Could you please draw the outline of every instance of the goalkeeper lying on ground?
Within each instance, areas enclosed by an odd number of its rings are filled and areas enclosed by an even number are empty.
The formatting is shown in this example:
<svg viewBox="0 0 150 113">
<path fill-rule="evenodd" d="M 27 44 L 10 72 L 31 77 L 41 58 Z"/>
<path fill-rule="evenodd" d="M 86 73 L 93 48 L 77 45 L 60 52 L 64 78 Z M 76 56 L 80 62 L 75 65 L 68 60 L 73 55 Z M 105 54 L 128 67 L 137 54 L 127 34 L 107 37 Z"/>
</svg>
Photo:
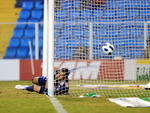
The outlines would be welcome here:
<svg viewBox="0 0 150 113">
<path fill-rule="evenodd" d="M 69 79 L 68 81 L 68 76 L 70 72 L 67 68 L 63 68 L 59 70 L 57 70 L 55 71 L 54 78 L 54 94 L 57 95 L 68 94 L 69 88 L 69 83 L 68 85 Z M 48 77 L 41 76 L 39 77 L 35 77 L 32 79 L 32 83 L 35 84 L 30 86 L 24 85 L 16 85 L 15 88 L 17 89 L 24 90 L 33 91 L 37 92 L 41 94 L 47 94 L 48 85 L 47 78 Z"/>
</svg>

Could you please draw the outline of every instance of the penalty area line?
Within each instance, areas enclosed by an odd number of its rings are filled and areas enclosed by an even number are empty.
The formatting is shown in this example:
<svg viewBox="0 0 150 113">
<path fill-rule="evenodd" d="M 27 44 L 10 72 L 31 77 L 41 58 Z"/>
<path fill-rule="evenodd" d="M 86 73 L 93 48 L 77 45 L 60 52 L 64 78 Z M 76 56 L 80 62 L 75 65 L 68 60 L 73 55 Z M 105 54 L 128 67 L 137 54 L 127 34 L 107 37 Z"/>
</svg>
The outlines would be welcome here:
<svg viewBox="0 0 150 113">
<path fill-rule="evenodd" d="M 59 102 L 57 98 L 53 97 L 47 96 L 53 105 L 57 112 L 58 113 L 68 113 L 63 107 L 61 103 Z"/>
</svg>

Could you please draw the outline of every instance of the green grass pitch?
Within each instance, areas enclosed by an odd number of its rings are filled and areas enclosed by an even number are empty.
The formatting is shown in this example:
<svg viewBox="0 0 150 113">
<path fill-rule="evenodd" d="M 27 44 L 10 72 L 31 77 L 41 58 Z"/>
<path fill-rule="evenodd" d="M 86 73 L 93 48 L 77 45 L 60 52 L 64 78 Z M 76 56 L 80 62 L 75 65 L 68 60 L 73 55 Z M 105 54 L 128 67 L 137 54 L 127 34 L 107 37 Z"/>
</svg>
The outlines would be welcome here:
<svg viewBox="0 0 150 113">
<path fill-rule="evenodd" d="M 13 87 L 17 84 L 22 84 L 26 85 L 27 84 L 31 84 L 31 82 L 29 81 L 12 81 L 14 82 L 1 81 L 0 84 L 0 113 L 56 113 L 56 111 L 50 101 L 47 96 L 39 94 L 33 92 L 29 92 L 24 90 L 17 90 Z M 80 93 L 76 94 L 76 96 L 58 96 L 56 97 L 60 102 L 66 110 L 69 113 L 149 113 L 150 109 L 150 108 L 124 108 L 117 105 L 108 101 L 107 97 L 93 98 L 79 98 Z"/>
</svg>

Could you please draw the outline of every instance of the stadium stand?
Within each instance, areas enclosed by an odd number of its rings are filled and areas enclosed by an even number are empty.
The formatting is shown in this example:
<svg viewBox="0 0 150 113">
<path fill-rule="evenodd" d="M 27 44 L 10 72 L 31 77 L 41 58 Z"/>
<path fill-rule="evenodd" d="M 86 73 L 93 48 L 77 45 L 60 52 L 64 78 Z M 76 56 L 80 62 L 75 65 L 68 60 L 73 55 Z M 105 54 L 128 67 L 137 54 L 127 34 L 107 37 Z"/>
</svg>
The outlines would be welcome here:
<svg viewBox="0 0 150 113">
<path fill-rule="evenodd" d="M 5 53 L 9 43 L 9 41 L 12 35 L 12 33 L 15 27 L 15 24 L 8 24 L 8 22 L 13 22 L 15 23 L 18 17 L 19 13 L 21 9 L 20 8 L 16 8 L 14 7 L 15 3 L 15 0 L 1 0 L 0 3 L 1 4 L 0 7 L 0 43 L 1 41 L 0 48 L 0 58 L 3 58 L 5 55 Z"/>
<path fill-rule="evenodd" d="M 125 58 L 127 58 L 130 56 L 134 58 L 137 57 L 141 57 L 143 53 L 143 44 L 138 42 L 145 42 L 142 40 L 137 41 L 138 37 L 143 37 L 144 32 L 143 23 L 127 23 L 134 20 L 135 22 L 142 21 L 147 21 L 150 17 L 150 15 L 146 8 L 150 5 L 148 1 L 144 0 L 140 2 L 135 0 L 130 1 L 130 5 L 129 2 L 124 0 L 119 0 L 115 1 L 109 0 L 103 4 L 103 8 L 99 7 L 93 10 L 87 9 L 81 10 L 81 0 L 74 1 L 60 1 L 60 7 L 56 10 L 55 19 L 56 22 L 64 22 L 68 21 L 70 23 L 60 24 L 55 24 L 55 37 L 57 37 L 56 43 L 55 57 L 60 59 L 64 57 L 71 58 L 73 53 L 74 48 L 80 46 L 78 42 L 82 45 L 88 46 L 89 28 L 88 22 L 92 22 L 93 24 L 93 53 L 95 59 L 103 57 L 103 53 L 96 51 L 101 51 L 96 47 L 100 47 L 102 43 L 112 40 L 116 37 L 117 41 L 114 41 L 114 45 L 116 45 L 121 50 L 115 52 L 114 55 L 120 55 Z M 35 2 L 31 1 L 24 1 L 22 5 L 22 10 L 19 17 L 18 22 L 43 22 L 43 6 L 39 1 Z M 18 38 L 22 38 L 21 41 L 22 42 L 20 47 L 22 52 L 18 47 L 17 54 L 17 58 L 28 58 L 28 54 L 23 54 L 24 49 L 27 53 L 28 51 L 27 45 L 23 45 L 29 38 L 32 42 L 33 46 L 35 46 L 34 38 L 35 34 L 33 29 L 35 28 L 34 24 L 25 25 L 23 24 L 17 24 L 14 32 L 13 37 Z M 39 45 L 40 51 L 42 51 L 42 41 L 43 26 L 41 23 L 39 31 Z M 72 52 L 66 51 L 62 51 L 65 49 L 62 49 L 65 43 L 61 43 L 67 40 L 63 37 L 71 38 L 67 43 L 68 46 L 72 48 Z M 130 37 L 133 39 L 131 40 L 126 40 L 121 43 L 122 39 L 126 39 Z M 135 45 L 140 49 L 139 53 L 136 52 Z M 115 22 L 128 22 L 123 24 L 117 23 L 112 23 Z M 15 33 L 18 28 L 22 29 L 16 34 Z M 74 22 L 80 22 L 80 25 L 75 25 Z M 133 49 L 125 49 L 126 45 L 127 46 Z M 72 6 L 73 10 L 67 10 Z M 95 22 L 106 22 L 99 24 Z M 42 52 L 40 53 L 40 58 L 42 58 Z M 126 55 L 124 50 L 127 50 Z M 111 56 L 104 56 L 107 57 L 113 57 Z M 81 23 L 82 20 L 85 23 Z M 65 52 L 66 56 L 63 56 Z M 130 30 L 132 27 L 132 31 Z M 10 48 L 10 44 L 8 48 Z M 7 56 L 7 50 L 6 53 Z"/>
<path fill-rule="evenodd" d="M 32 45 L 35 46 L 35 23 L 40 22 L 43 20 L 43 4 L 41 4 L 41 0 L 24 0 L 21 4 L 22 8 L 19 14 L 19 19 L 18 17 L 17 23 L 13 32 L 13 34 L 9 42 L 9 44 L 8 48 L 4 57 L 5 59 L 10 58 L 28 59 L 29 57 L 29 41 L 31 41 Z M 39 42 L 39 46 L 41 49 L 43 40 L 42 41 L 43 35 L 43 26 L 44 25 L 40 24 L 39 37 L 40 37 Z M 12 51 L 10 50 L 16 51 L 9 54 L 8 52 Z M 33 56 L 35 56 L 35 51 L 33 51 Z M 26 22 L 30 23 L 28 24 L 24 23 Z M 14 52 L 15 54 L 15 55 L 13 54 Z"/>
</svg>

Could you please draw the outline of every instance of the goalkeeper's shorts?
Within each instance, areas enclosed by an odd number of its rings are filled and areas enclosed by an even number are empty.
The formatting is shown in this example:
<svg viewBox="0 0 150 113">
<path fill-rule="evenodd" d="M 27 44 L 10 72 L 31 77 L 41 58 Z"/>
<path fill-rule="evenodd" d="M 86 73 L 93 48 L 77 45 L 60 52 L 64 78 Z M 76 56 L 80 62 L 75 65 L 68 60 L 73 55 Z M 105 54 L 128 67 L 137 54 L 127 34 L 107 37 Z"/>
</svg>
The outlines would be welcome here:
<svg viewBox="0 0 150 113">
<path fill-rule="evenodd" d="M 41 86 L 45 86 L 47 79 L 47 77 L 41 76 L 40 76 L 38 80 L 39 85 Z"/>
</svg>

